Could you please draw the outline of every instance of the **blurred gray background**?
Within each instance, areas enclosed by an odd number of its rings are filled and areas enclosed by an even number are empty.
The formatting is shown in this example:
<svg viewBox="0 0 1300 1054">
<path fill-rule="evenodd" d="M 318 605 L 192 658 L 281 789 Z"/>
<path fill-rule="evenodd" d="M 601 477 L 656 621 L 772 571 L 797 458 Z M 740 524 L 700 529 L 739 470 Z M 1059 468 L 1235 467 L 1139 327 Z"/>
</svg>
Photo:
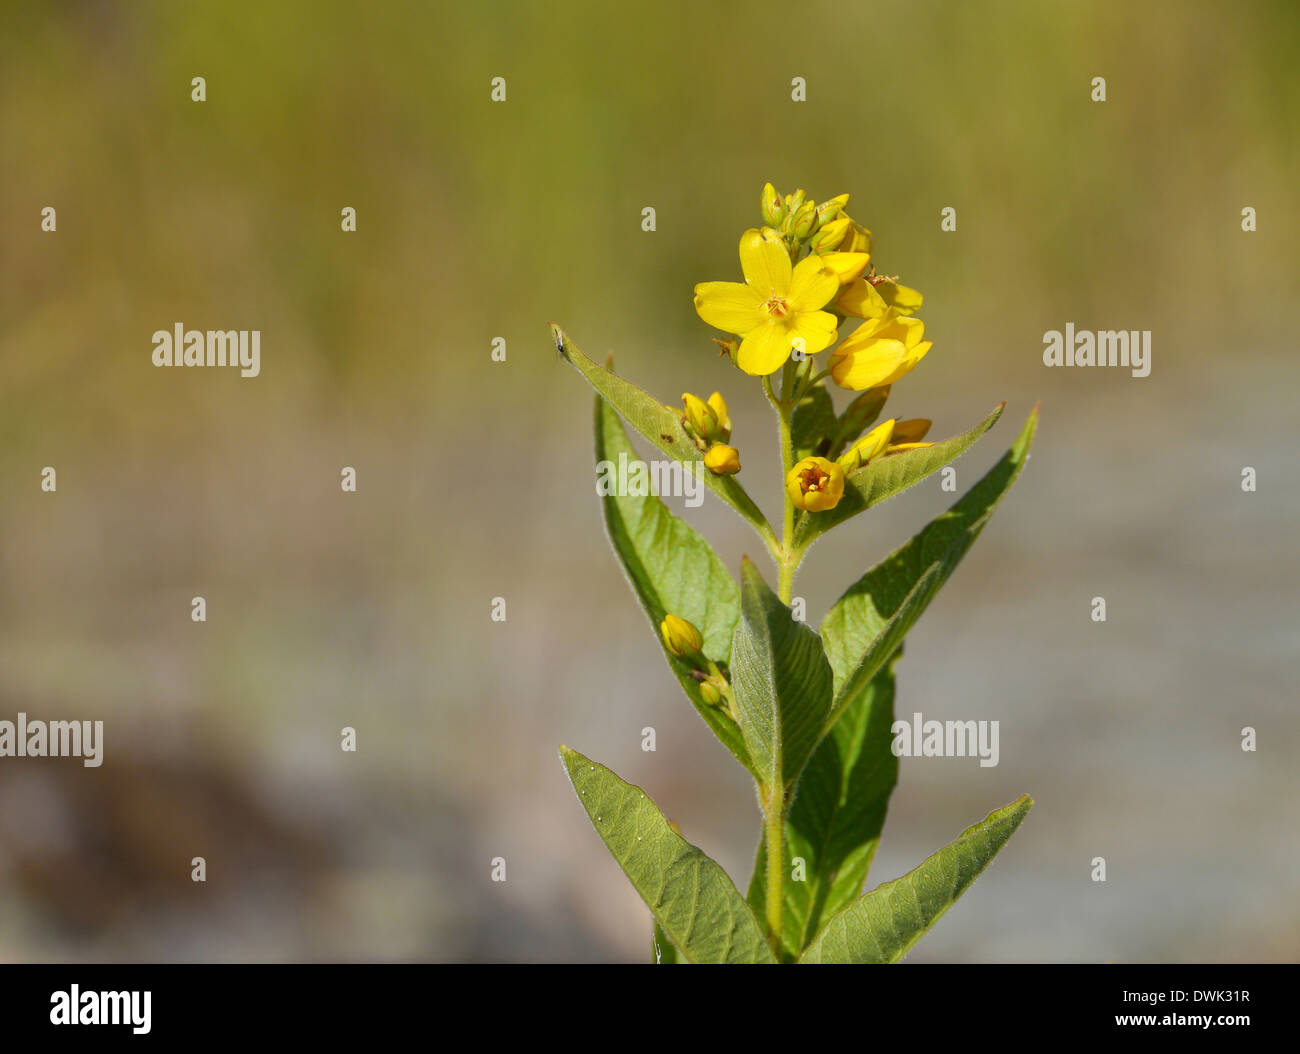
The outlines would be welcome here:
<svg viewBox="0 0 1300 1054">
<path fill-rule="evenodd" d="M 1001 721 L 1001 762 L 905 759 L 870 884 L 898 876 L 991 809 L 1029 791 L 1038 805 L 995 864 L 912 954 L 911 960 L 1294 960 L 1300 950 L 1294 525 L 1300 506 L 1295 450 L 1299 15 L 1291 3 L 688 4 L 166 4 L 6 4 L 0 37 L 0 716 L 104 719 L 106 763 L 0 758 L 0 959 L 225 959 L 644 960 L 649 916 L 584 818 L 555 755 L 565 741 L 639 784 L 744 886 L 759 828 L 753 790 L 675 686 L 604 538 L 591 478 L 590 390 L 552 351 L 547 320 L 669 403 L 684 390 L 726 392 L 750 490 L 773 516 L 780 498 L 774 428 L 757 388 L 720 361 L 690 303 L 695 281 L 738 278 L 738 233 L 756 222 L 761 183 L 852 196 L 851 212 L 875 232 L 877 267 L 923 290 L 931 356 L 895 390 L 890 412 L 934 418 L 936 434 L 960 432 L 1005 398 L 1007 416 L 957 467 L 962 490 L 1000 455 L 1040 399 L 1040 436 L 1024 476 L 909 641 L 899 672 L 899 712 Z M 853 522 L 816 548 L 796 586 L 815 622 L 848 582 L 947 507 L 936 478 Z M 152 368 L 150 334 L 179 321 L 198 328 L 262 329 L 262 374 Z M 1153 373 L 1043 368 L 1042 334 L 1065 326 L 1153 331 Z M 688 514 L 732 565 L 761 551 L 746 527 L 713 501 Z M 358 493 L 340 493 L 341 466 L 358 468 Z M 358 729 L 358 753 L 338 749 L 343 725 Z M 58 233 L 38 229 L 43 206 L 58 208 Z M 39 490 L 44 465 L 58 468 L 57 494 Z M 790 102 L 791 77 L 807 78 L 808 102 Z M 343 206 L 357 208 L 357 233 L 338 230 Z M 190 622 L 190 597 L 202 594 L 209 621 Z M 1242 466 L 1257 468 L 1258 492 L 1240 491 Z M 207 102 L 190 102 L 191 77 L 207 78 Z M 209 882 L 189 881 L 196 855 L 207 857 Z M 496 595 L 508 598 L 508 622 L 488 619 Z M 1107 77 L 1107 102 L 1090 101 L 1092 77 Z M 507 102 L 489 102 L 494 76 L 507 78 Z M 1107 858 L 1108 882 L 1089 880 L 1093 857 Z M 1243 206 L 1258 210 L 1258 232 L 1239 229 Z M 1245 725 L 1258 729 L 1258 752 L 1239 749 Z M 958 231 L 939 230 L 942 207 L 957 209 Z M 489 881 L 495 856 L 507 858 L 508 882 Z M 657 231 L 640 230 L 642 207 L 657 208 Z M 643 727 L 657 729 L 657 752 L 640 751 Z"/>
</svg>

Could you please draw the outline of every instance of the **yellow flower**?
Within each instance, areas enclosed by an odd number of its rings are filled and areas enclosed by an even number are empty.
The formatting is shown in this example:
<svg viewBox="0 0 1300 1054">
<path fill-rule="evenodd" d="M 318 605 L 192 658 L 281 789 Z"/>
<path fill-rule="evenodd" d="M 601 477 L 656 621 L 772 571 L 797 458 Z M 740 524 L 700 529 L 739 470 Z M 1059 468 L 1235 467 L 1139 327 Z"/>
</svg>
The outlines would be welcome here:
<svg viewBox="0 0 1300 1054">
<path fill-rule="evenodd" d="M 887 312 L 889 306 L 873 284 L 868 279 L 860 277 L 844 286 L 835 302 L 836 309 L 847 316 L 863 318 L 880 318 Z"/>
<path fill-rule="evenodd" d="M 891 310 L 881 317 L 865 321 L 839 345 L 830 358 L 831 376 L 840 387 L 855 390 L 863 390 L 893 383 L 913 369 L 931 348 L 932 343 L 923 339 L 925 325 L 918 319 L 898 315 Z"/>
<path fill-rule="evenodd" d="M 716 475 L 733 475 L 741 471 L 738 450 L 732 446 L 716 443 L 705 454 L 704 461 L 707 468 Z"/>
<path fill-rule="evenodd" d="M 746 284 L 727 282 L 706 282 L 695 286 L 695 306 L 701 318 L 711 326 L 743 337 L 735 361 L 748 375 L 770 375 L 786 363 L 799 340 L 807 354 L 814 354 L 833 344 L 839 320 L 823 309 L 841 287 L 836 273 L 824 265 L 818 256 L 808 256 L 792 267 L 788 252 L 776 231 L 750 229 L 740 240 L 740 257 Z"/>
<path fill-rule="evenodd" d="M 662 639 L 668 651 L 679 658 L 699 657 L 703 642 L 701 632 L 690 622 L 670 613 L 665 616 L 660 626 Z"/>
<path fill-rule="evenodd" d="M 860 276 L 869 264 L 870 256 L 865 253 L 858 253 L 833 251 L 824 253 L 819 257 L 824 266 L 834 272 L 841 286 L 846 286 L 861 280 Z"/>
<path fill-rule="evenodd" d="M 872 237 L 871 232 L 854 221 L 850 219 L 848 228 L 843 239 L 837 248 L 841 251 L 852 252 L 864 252 L 869 254 L 872 250 Z M 846 219 L 848 214 L 843 214 Z"/>
<path fill-rule="evenodd" d="M 814 512 L 832 509 L 838 504 L 844 493 L 845 477 L 844 470 L 838 465 L 822 457 L 810 457 L 797 462 L 786 478 L 787 491 L 795 507 L 799 509 Z"/>
<path fill-rule="evenodd" d="M 896 312 L 901 315 L 912 315 L 922 306 L 923 296 L 918 290 L 902 285 L 891 279 L 886 278 L 877 280 L 876 288 L 884 301 Z"/>
<path fill-rule="evenodd" d="M 730 438 L 731 426 L 725 401 L 719 392 L 714 392 L 709 398 L 707 403 L 691 393 L 683 393 L 686 421 L 697 436 L 706 441 L 726 442 Z"/>
</svg>

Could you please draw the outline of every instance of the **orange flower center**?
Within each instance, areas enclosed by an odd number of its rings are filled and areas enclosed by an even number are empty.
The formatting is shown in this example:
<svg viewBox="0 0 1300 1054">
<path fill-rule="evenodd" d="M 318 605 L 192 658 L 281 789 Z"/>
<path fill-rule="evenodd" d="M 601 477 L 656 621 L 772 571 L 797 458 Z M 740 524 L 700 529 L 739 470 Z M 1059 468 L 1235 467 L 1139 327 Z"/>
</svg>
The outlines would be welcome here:
<svg viewBox="0 0 1300 1054">
<path fill-rule="evenodd" d="M 773 318 L 778 319 L 785 317 L 790 311 L 789 304 L 785 298 L 773 295 L 761 305 Z"/>
<path fill-rule="evenodd" d="M 811 466 L 800 471 L 800 480 L 801 492 L 805 494 L 812 492 L 820 492 L 830 477 L 817 466 Z"/>
</svg>

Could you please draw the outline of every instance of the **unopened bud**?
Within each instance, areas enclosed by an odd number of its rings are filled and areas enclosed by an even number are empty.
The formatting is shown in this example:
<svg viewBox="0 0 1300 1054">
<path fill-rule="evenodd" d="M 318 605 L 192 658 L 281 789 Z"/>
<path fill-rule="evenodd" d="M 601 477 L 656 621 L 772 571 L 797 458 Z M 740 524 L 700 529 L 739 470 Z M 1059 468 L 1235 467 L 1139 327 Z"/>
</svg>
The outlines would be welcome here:
<svg viewBox="0 0 1300 1054">
<path fill-rule="evenodd" d="M 734 475 L 741 470 L 738 451 L 734 447 L 719 443 L 715 443 L 704 456 L 705 466 L 716 475 Z"/>
<path fill-rule="evenodd" d="M 810 244 L 811 249 L 818 254 L 826 253 L 837 250 L 849 229 L 851 221 L 843 217 L 831 221 L 819 229 Z"/>
<path fill-rule="evenodd" d="M 702 700 L 710 705 L 717 705 L 721 699 L 721 694 L 718 688 L 710 682 L 706 681 L 699 684 L 699 690 Z"/>
<path fill-rule="evenodd" d="M 672 655 L 681 658 L 697 658 L 701 656 L 702 638 L 700 631 L 690 622 L 670 613 L 665 616 L 660 626 L 661 634 L 665 646 Z"/>
<path fill-rule="evenodd" d="M 786 208 L 782 198 L 770 182 L 764 185 L 761 200 L 761 211 L 765 222 L 771 227 L 779 228 L 786 215 Z"/>
<path fill-rule="evenodd" d="M 816 206 L 811 202 L 807 202 L 796 212 L 791 226 L 792 232 L 796 238 L 806 238 L 814 229 L 817 217 Z"/>
<path fill-rule="evenodd" d="M 883 452 L 889 444 L 894 431 L 895 419 L 889 419 L 871 430 L 855 442 L 849 450 L 838 459 L 838 464 L 847 472 L 852 472 Z"/>
</svg>

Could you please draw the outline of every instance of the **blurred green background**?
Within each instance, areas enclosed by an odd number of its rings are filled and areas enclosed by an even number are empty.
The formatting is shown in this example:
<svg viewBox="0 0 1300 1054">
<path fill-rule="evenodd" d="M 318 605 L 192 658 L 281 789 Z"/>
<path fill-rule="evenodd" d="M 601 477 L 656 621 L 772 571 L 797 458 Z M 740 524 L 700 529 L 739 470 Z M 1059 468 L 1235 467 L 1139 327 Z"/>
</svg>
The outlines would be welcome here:
<svg viewBox="0 0 1300 1054">
<path fill-rule="evenodd" d="M 1300 952 L 1294 525 L 1300 510 L 1295 434 L 1300 14 L 1293 3 L 429 4 L 7 3 L 0 24 L 0 716 L 104 719 L 106 763 L 0 758 L 0 959 L 645 959 L 648 917 L 574 801 L 554 748 L 567 741 L 642 786 L 743 884 L 759 829 L 752 789 L 678 692 L 604 539 L 592 483 L 589 389 L 553 353 L 547 320 L 665 400 L 723 388 L 751 491 L 771 511 L 779 498 L 774 428 L 758 389 L 718 359 L 690 300 L 695 281 L 739 278 L 736 244 L 765 182 L 852 197 L 852 213 L 875 232 L 875 264 L 923 290 L 931 356 L 895 390 L 891 409 L 953 435 L 1008 399 L 1007 418 L 957 467 L 962 490 L 1002 452 L 1037 399 L 1044 419 L 1027 473 L 910 640 L 899 674 L 899 712 L 1001 721 L 1001 764 L 905 759 L 871 883 L 898 876 L 992 808 L 1028 790 L 1039 804 L 998 862 L 912 954 L 912 960 L 1294 960 Z M 796 586 L 815 622 L 847 583 L 951 501 L 931 480 L 819 545 Z M 151 333 L 174 324 L 262 330 L 262 376 L 151 367 Z M 1043 368 L 1042 333 L 1065 326 L 1153 330 L 1152 374 Z M 757 545 L 713 500 L 691 515 L 733 567 Z M 339 491 L 341 466 L 357 467 L 358 493 Z M 189 621 L 191 596 L 207 597 L 208 623 Z M 358 753 L 339 751 L 342 726 L 358 729 Z M 507 597 L 508 622 L 489 621 L 491 597 Z M 190 882 L 190 858 L 203 855 L 209 882 Z M 39 490 L 44 465 L 58 469 L 57 494 Z M 57 234 L 39 230 L 45 205 L 57 207 Z M 339 231 L 342 207 L 357 209 L 357 233 Z M 1258 492 L 1240 491 L 1244 465 L 1258 469 Z M 1244 725 L 1258 729 L 1258 752 L 1239 749 Z M 1241 232 L 1242 207 L 1258 210 L 1258 232 Z M 1106 77 L 1108 101 L 1090 101 L 1092 77 Z M 495 856 L 507 858 L 508 882 L 489 881 Z M 1107 858 L 1108 882 L 1089 881 L 1095 856 Z M 807 78 L 807 102 L 790 101 L 793 76 Z M 206 77 L 207 102 L 190 101 L 193 76 Z M 939 230 L 943 207 L 957 209 L 958 231 Z M 490 361 L 493 337 L 507 340 L 507 363 Z M 640 751 L 643 727 L 657 729 L 657 752 Z M 1098 594 L 1110 619 L 1089 621 Z"/>
</svg>

